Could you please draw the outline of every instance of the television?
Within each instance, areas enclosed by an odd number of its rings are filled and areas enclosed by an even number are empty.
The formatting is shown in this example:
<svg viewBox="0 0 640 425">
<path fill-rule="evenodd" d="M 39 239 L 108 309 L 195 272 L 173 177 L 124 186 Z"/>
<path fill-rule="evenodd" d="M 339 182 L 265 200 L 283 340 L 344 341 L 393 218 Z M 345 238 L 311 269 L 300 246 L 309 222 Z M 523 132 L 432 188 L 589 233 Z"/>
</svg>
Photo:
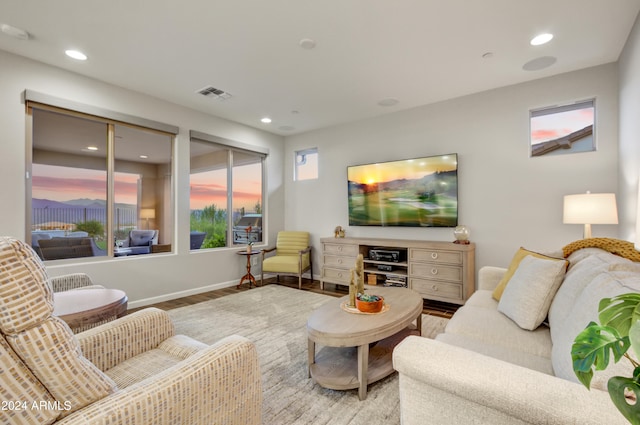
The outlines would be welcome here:
<svg viewBox="0 0 640 425">
<path fill-rule="evenodd" d="M 350 226 L 393 226 L 416 227 L 456 227 L 458 219 L 458 183 L 457 172 L 458 166 L 457 153 L 351 166 L 347 166 L 348 188 L 348 213 Z"/>
</svg>

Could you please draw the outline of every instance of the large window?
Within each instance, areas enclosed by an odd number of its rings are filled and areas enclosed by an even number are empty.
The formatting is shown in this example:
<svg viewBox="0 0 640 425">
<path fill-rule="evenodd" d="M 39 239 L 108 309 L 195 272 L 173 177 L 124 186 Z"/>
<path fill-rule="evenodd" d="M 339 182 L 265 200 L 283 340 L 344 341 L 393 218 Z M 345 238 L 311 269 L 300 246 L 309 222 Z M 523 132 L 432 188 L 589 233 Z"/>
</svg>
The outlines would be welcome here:
<svg viewBox="0 0 640 425">
<path fill-rule="evenodd" d="M 32 122 L 30 171 L 27 226 L 31 244 L 44 261 L 83 257 L 110 256 L 122 257 L 170 250 L 173 237 L 172 154 L 173 134 L 111 120 L 58 109 L 47 105 L 29 103 L 28 113 Z M 142 247 L 139 236 L 150 236 Z"/>
<path fill-rule="evenodd" d="M 213 137 L 197 133 L 197 137 L 192 135 L 190 145 L 191 150 L 190 179 L 191 237 L 192 249 L 225 247 L 252 242 L 262 242 L 264 152 L 257 152 L 244 148 L 239 148 L 233 144 L 225 144 L 223 140 L 211 141 Z"/>
</svg>

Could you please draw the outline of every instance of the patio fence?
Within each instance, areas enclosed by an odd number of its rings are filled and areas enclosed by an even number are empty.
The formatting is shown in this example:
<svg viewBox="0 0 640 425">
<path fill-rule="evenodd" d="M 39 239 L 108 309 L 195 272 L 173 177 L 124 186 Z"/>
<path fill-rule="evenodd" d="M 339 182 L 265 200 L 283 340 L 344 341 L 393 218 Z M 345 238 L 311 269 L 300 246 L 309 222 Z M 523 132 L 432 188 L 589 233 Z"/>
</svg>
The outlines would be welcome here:
<svg viewBox="0 0 640 425">
<path fill-rule="evenodd" d="M 52 230 L 57 229 L 70 230 L 74 230 L 76 224 L 89 221 L 99 221 L 107 230 L 106 212 L 106 208 L 32 208 L 32 230 Z M 115 230 L 120 230 L 124 228 L 137 227 L 137 212 L 136 208 L 116 208 L 114 212 L 115 218 Z"/>
</svg>

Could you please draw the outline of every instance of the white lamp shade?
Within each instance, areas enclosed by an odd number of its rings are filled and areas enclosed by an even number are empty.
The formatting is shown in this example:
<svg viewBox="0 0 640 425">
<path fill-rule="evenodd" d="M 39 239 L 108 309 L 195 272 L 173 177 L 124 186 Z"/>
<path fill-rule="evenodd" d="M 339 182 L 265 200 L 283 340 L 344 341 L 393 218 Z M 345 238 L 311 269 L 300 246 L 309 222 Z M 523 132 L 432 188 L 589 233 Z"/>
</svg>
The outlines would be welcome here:
<svg viewBox="0 0 640 425">
<path fill-rule="evenodd" d="M 569 195 L 564 196 L 563 224 L 618 224 L 618 219 L 617 208 L 615 194 L 611 193 L 598 193 L 594 194 L 588 193 L 583 194 Z"/>
<path fill-rule="evenodd" d="M 140 210 L 140 218 L 143 219 L 154 219 L 155 217 L 155 209 L 151 208 L 144 208 Z"/>
</svg>

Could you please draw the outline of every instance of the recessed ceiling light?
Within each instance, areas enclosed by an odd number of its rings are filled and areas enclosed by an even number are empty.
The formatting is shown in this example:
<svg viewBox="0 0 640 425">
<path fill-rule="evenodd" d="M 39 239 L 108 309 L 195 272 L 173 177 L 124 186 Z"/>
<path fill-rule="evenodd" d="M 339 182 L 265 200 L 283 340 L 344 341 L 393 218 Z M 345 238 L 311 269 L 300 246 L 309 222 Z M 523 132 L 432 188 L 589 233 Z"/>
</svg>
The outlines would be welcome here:
<svg viewBox="0 0 640 425">
<path fill-rule="evenodd" d="M 272 119 L 268 117 L 263 117 L 261 120 L 262 123 L 268 124 L 272 122 Z"/>
<path fill-rule="evenodd" d="M 400 102 L 397 99 L 393 98 L 385 98 L 387 99 L 383 99 L 378 102 L 378 105 L 381 106 L 385 107 L 394 106 Z"/>
<path fill-rule="evenodd" d="M 65 53 L 68 56 L 74 59 L 82 61 L 87 60 L 87 56 L 83 53 L 79 51 L 75 50 L 66 50 Z"/>
<path fill-rule="evenodd" d="M 98 149 L 98 147 L 94 146 L 89 146 L 85 149 L 92 151 L 97 151 Z"/>
<path fill-rule="evenodd" d="M 530 44 L 534 46 L 542 45 L 547 43 L 553 39 L 553 34 L 548 33 L 544 33 L 536 36 L 532 39 L 531 38 Z"/>
<path fill-rule="evenodd" d="M 147 159 L 149 157 L 146 155 L 139 155 L 139 158 L 143 159 Z"/>
<path fill-rule="evenodd" d="M 309 50 L 315 48 L 316 44 L 317 43 L 313 40 L 308 38 L 305 38 L 300 40 L 299 45 L 303 48 Z"/>
</svg>

